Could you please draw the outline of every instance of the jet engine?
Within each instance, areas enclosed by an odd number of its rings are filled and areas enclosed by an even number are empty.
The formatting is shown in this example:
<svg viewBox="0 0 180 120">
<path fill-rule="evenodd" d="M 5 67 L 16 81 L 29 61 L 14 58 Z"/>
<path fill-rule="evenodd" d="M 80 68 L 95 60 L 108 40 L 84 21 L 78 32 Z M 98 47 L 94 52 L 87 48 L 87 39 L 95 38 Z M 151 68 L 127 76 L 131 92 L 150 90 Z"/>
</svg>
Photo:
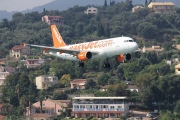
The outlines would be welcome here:
<svg viewBox="0 0 180 120">
<path fill-rule="evenodd" d="M 131 60 L 131 54 L 127 53 L 129 54 L 123 54 L 125 55 L 122 54 L 118 55 L 118 56 L 117 58 L 119 62 L 124 63 L 122 62 L 126 62 L 130 60 Z"/>
<path fill-rule="evenodd" d="M 82 61 L 85 61 L 92 58 L 92 53 L 90 52 L 80 52 L 77 56 L 78 59 Z"/>
</svg>

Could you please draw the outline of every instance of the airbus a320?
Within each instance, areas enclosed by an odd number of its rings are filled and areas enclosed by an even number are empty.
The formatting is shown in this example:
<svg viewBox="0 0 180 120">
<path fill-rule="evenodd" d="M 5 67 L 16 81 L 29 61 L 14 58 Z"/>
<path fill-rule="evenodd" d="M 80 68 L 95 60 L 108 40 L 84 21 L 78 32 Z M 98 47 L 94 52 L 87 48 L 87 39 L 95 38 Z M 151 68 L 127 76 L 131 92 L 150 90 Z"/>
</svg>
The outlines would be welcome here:
<svg viewBox="0 0 180 120">
<path fill-rule="evenodd" d="M 131 53 L 135 52 L 138 48 L 138 45 L 132 38 L 128 37 L 123 37 L 125 36 L 119 37 L 106 39 L 88 42 L 76 44 L 69 45 L 65 44 L 65 43 L 56 26 L 55 25 L 51 25 L 51 29 L 53 42 L 53 47 L 47 46 L 36 45 L 30 44 L 25 44 L 24 42 L 24 46 L 30 46 L 35 47 L 44 48 L 44 52 L 48 53 L 54 56 L 64 59 L 76 61 L 79 61 L 78 67 L 84 67 L 84 62 L 85 62 L 92 59 L 99 59 L 106 58 L 106 62 L 104 64 L 104 68 L 110 68 L 110 63 L 108 62 L 108 58 L 115 56 L 116 56 L 118 61 L 121 62 L 126 62 L 130 60 L 131 60 Z"/>
</svg>

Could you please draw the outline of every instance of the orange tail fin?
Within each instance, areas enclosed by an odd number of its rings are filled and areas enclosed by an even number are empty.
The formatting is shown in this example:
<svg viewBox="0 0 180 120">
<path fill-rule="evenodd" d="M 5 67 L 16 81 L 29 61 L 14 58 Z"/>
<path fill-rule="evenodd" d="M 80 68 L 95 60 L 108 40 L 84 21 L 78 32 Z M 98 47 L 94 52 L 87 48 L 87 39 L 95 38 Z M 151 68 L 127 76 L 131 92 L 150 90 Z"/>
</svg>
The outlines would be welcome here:
<svg viewBox="0 0 180 120">
<path fill-rule="evenodd" d="M 54 47 L 59 47 L 66 46 L 66 45 L 59 32 L 56 26 L 55 25 L 51 25 L 52 38 L 53 40 Z"/>
</svg>

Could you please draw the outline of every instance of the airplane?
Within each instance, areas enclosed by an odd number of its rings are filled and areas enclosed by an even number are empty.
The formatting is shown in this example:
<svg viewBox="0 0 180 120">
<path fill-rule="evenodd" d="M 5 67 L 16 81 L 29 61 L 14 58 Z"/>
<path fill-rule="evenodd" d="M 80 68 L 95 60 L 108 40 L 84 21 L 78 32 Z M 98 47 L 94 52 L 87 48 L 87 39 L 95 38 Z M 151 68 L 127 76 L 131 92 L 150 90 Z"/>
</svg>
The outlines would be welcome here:
<svg viewBox="0 0 180 120">
<path fill-rule="evenodd" d="M 87 42 L 76 44 L 69 45 L 65 44 L 65 43 L 62 37 L 57 28 L 53 23 L 51 26 L 50 24 L 52 35 L 53 42 L 53 46 L 54 47 L 29 44 L 24 43 L 24 46 L 30 46 L 35 47 L 44 48 L 44 53 L 47 53 L 53 56 L 55 56 L 63 59 L 75 61 L 79 61 L 78 67 L 84 67 L 84 62 L 85 62 L 92 59 L 99 59 L 106 58 L 106 62 L 104 64 L 104 68 L 110 68 L 110 63 L 108 62 L 108 58 L 115 56 L 117 56 L 117 60 L 122 63 L 131 60 L 131 53 L 135 52 L 138 48 L 138 44 L 131 38 L 122 36 L 122 37 L 111 38 L 100 40 L 95 41 Z"/>
</svg>

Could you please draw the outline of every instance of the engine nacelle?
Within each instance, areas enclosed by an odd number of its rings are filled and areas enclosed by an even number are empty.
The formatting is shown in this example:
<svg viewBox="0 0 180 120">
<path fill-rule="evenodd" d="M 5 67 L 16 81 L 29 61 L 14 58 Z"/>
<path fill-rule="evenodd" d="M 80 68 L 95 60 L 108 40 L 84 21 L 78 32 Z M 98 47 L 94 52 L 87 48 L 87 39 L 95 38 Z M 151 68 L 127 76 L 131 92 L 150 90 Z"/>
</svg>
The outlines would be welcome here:
<svg viewBox="0 0 180 120">
<path fill-rule="evenodd" d="M 78 59 L 82 61 L 85 61 L 92 58 L 92 53 L 90 52 L 80 52 L 77 56 Z"/>
<path fill-rule="evenodd" d="M 123 54 L 125 55 L 121 54 L 117 57 L 117 58 L 119 62 L 124 63 L 122 62 L 126 62 L 130 60 L 131 60 L 131 54 L 127 53 L 129 54 Z"/>
</svg>

